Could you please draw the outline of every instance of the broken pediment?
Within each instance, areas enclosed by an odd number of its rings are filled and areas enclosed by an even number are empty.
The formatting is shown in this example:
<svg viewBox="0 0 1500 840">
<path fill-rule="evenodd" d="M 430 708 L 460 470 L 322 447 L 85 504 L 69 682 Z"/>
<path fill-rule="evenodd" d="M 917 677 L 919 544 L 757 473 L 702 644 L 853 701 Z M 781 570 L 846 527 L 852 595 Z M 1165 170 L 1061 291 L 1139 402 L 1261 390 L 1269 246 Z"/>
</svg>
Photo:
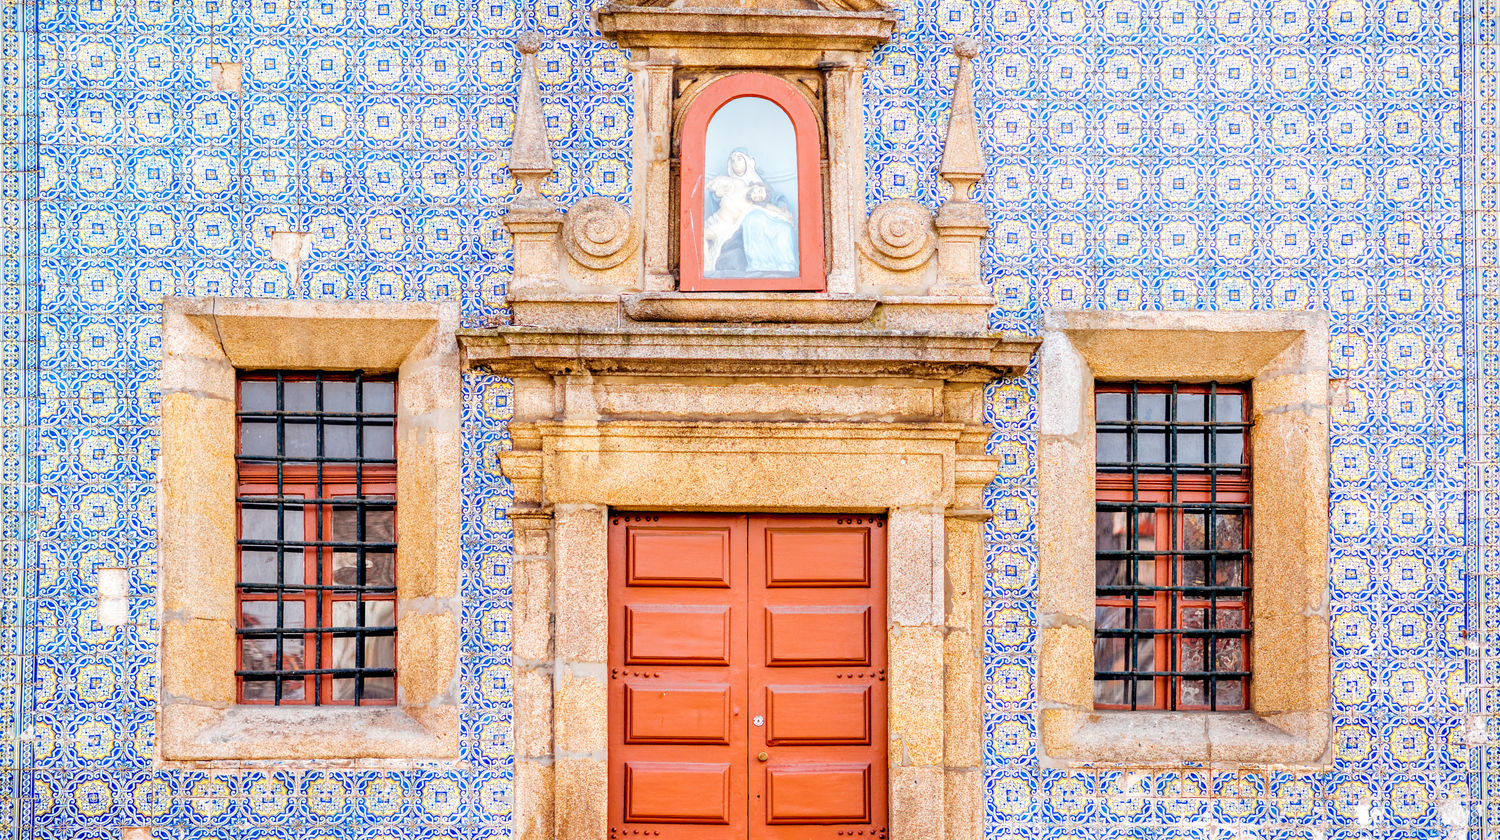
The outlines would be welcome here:
<svg viewBox="0 0 1500 840">
<path fill-rule="evenodd" d="M 601 32 L 627 48 L 646 51 L 649 56 L 664 57 L 667 53 L 686 64 L 721 67 L 816 67 L 826 53 L 866 53 L 890 38 L 899 16 L 884 0 L 639 0 L 625 0 L 604 5 L 595 12 Z"/>
</svg>

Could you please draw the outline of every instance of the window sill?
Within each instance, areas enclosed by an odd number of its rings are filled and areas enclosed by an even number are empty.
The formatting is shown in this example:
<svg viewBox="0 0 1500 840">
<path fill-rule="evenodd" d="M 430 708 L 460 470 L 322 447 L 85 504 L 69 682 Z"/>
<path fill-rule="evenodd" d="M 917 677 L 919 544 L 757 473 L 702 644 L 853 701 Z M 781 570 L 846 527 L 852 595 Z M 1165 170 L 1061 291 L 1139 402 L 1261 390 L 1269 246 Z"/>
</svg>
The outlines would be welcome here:
<svg viewBox="0 0 1500 840">
<path fill-rule="evenodd" d="M 450 760 L 458 758 L 458 719 L 456 706 L 440 705 L 420 710 L 397 707 L 341 707 L 239 706 L 216 708 L 185 703 L 166 703 L 162 708 L 160 739 L 162 759 L 166 762 L 289 760 L 425 759 Z"/>
<path fill-rule="evenodd" d="M 1252 765 L 1320 766 L 1328 764 L 1331 720 L 1325 713 L 1297 712 L 1263 716 L 1250 712 L 1079 711 L 1054 709 L 1041 712 L 1045 763 L 1061 768 L 1086 763 L 1136 766 L 1153 765 L 1179 765 L 1184 763 Z"/>
</svg>

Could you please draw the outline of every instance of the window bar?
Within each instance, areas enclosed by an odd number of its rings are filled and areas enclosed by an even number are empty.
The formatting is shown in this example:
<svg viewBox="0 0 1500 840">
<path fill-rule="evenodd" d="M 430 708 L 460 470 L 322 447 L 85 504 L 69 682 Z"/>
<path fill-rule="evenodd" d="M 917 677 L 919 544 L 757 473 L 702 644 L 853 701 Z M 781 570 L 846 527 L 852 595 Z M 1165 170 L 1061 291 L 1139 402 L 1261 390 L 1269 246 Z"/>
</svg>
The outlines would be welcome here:
<svg viewBox="0 0 1500 840">
<path fill-rule="evenodd" d="M 276 397 L 278 412 L 276 424 L 277 441 L 276 446 L 276 490 L 277 540 L 278 546 L 286 546 L 285 524 L 286 516 L 284 485 L 284 462 L 281 457 L 285 452 L 284 392 L 283 375 L 278 372 L 276 376 Z M 285 626 L 284 609 L 285 586 L 278 586 L 276 593 L 276 625 L 274 629 L 275 655 L 273 666 L 276 675 L 273 679 L 275 704 L 279 705 L 283 698 L 283 679 L 281 675 L 284 652 L 284 635 L 282 631 Z M 278 580 L 284 580 L 284 572 L 278 570 Z"/>
<path fill-rule="evenodd" d="M 1208 474 L 1210 491 L 1205 523 L 1205 548 L 1210 549 L 1205 565 L 1205 584 L 1209 586 L 1209 608 L 1205 617 L 1206 628 L 1218 629 L 1218 620 L 1216 606 L 1217 565 L 1215 552 L 1219 545 L 1217 533 L 1218 515 L 1218 487 L 1217 483 L 1219 464 L 1217 445 L 1218 398 L 1217 383 L 1210 382 L 1205 415 L 1209 422 L 1211 430 L 1207 447 L 1209 454 Z M 1217 664 L 1215 636 L 1211 634 L 1205 639 L 1203 668 L 1208 674 L 1205 687 L 1206 695 L 1210 711 L 1217 710 Z"/>
<path fill-rule="evenodd" d="M 353 510 L 356 533 L 356 541 L 360 547 L 355 550 L 356 582 L 361 587 L 356 593 L 356 624 L 362 628 L 367 627 L 363 597 L 364 569 L 364 547 L 366 540 L 365 523 L 367 507 L 365 502 L 362 465 L 363 453 L 363 418 L 361 413 L 363 384 L 361 375 L 356 372 L 354 391 L 356 417 L 355 422 L 355 496 L 357 500 Z M 351 641 L 354 647 L 355 671 L 353 682 L 355 706 L 361 705 L 364 685 L 364 633 L 354 635 Z"/>
</svg>

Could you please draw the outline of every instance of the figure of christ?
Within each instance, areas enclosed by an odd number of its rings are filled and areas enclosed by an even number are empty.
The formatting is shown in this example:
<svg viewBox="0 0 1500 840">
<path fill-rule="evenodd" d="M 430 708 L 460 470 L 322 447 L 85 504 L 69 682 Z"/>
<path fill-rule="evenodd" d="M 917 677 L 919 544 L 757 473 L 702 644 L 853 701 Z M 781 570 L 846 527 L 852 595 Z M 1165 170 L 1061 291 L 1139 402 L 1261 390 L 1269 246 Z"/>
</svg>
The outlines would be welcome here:
<svg viewBox="0 0 1500 840">
<path fill-rule="evenodd" d="M 762 182 L 749 184 L 746 192 L 749 208 L 743 215 L 740 226 L 746 265 L 750 272 L 759 275 L 795 274 L 799 269 L 795 226 L 796 220 L 788 210 L 772 202 L 769 188 Z"/>
</svg>

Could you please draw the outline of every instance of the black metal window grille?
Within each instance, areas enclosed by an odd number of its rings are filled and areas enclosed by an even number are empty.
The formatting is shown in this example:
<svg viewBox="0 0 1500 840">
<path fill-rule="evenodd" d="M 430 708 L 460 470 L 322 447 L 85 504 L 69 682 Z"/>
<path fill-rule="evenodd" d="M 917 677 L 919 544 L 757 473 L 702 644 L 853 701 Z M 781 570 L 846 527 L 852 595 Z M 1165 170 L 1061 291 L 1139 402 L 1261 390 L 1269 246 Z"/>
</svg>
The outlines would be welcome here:
<svg viewBox="0 0 1500 840">
<path fill-rule="evenodd" d="M 1249 385 L 1212 383 L 1200 384 L 1097 383 L 1095 401 L 1097 432 L 1095 707 L 1105 709 L 1237 710 L 1246 708 L 1250 676 L 1250 532 Z"/>
<path fill-rule="evenodd" d="M 356 373 L 243 372 L 238 383 L 237 501 L 239 564 L 237 585 L 239 654 L 237 676 L 239 702 L 253 704 L 392 704 L 395 697 L 395 558 L 395 416 L 396 384 L 393 377 Z"/>
</svg>

